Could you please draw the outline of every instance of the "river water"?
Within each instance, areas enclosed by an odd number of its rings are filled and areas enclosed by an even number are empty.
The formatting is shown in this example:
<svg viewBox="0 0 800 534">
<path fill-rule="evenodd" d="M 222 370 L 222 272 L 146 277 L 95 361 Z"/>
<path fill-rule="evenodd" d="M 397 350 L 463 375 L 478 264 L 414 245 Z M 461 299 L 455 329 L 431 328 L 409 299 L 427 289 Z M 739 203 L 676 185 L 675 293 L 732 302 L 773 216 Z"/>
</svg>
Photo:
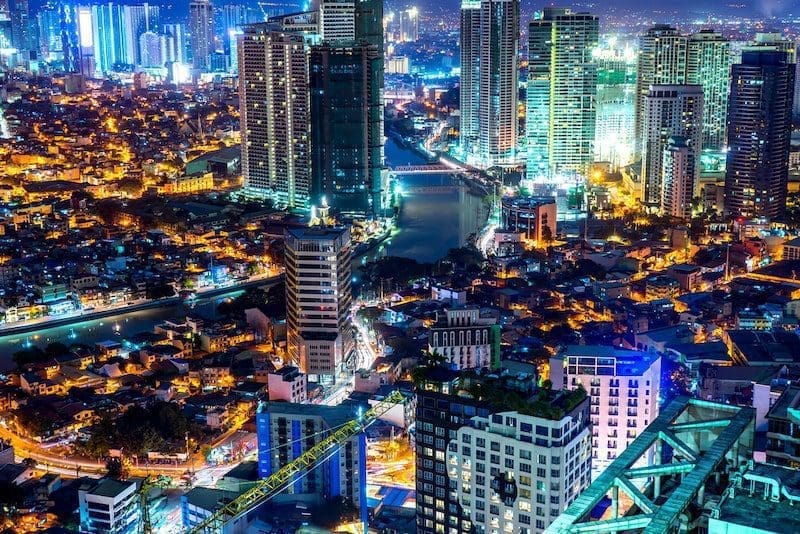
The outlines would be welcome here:
<svg viewBox="0 0 800 534">
<path fill-rule="evenodd" d="M 365 256 L 369 259 L 387 255 L 413 258 L 421 262 L 432 262 L 442 257 L 451 248 L 465 245 L 471 235 L 478 231 L 486 220 L 486 211 L 481 198 L 469 193 L 465 187 L 454 187 L 448 191 L 443 187 L 436 193 L 409 193 L 404 195 L 401 212 L 392 236 Z M 104 340 L 116 340 L 143 331 L 152 331 L 153 327 L 166 319 L 193 313 L 212 319 L 221 300 L 237 296 L 242 291 L 236 291 L 209 299 L 200 299 L 192 309 L 181 304 L 121 314 L 116 316 L 52 328 L 43 328 L 37 331 L 16 336 L 0 337 L 0 371 L 9 370 L 13 365 L 11 357 L 13 353 L 31 344 L 43 347 L 52 342 L 93 344 Z M 399 146 L 390 138 L 385 146 L 387 165 L 405 165 L 426 164 L 425 159 L 415 152 Z M 451 175 L 429 175 L 399 176 L 404 189 L 427 186 L 453 186 Z"/>
</svg>

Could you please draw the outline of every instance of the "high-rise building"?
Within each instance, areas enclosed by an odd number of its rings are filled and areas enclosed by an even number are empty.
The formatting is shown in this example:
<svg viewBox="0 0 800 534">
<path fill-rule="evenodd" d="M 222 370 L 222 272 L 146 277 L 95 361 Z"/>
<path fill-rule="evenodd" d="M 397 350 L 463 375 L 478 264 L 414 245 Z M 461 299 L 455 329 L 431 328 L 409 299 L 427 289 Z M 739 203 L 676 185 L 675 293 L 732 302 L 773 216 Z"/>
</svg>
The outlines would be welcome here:
<svg viewBox="0 0 800 534">
<path fill-rule="evenodd" d="M 263 404 L 256 415 L 259 476 L 267 477 L 294 460 L 350 421 L 358 417 L 364 406 L 352 403 L 345 403 L 335 406 L 281 402 L 269 402 Z M 366 471 L 366 435 L 362 431 L 337 447 L 313 468 L 303 472 L 278 495 L 273 498 L 275 503 L 305 501 L 318 506 L 337 499 L 361 512 L 361 523 L 366 523 L 367 516 Z"/>
<path fill-rule="evenodd" d="M 460 100 L 460 148 L 466 161 L 474 161 L 478 150 L 479 128 L 480 60 L 481 32 L 481 5 L 480 0 L 462 0 L 460 16 L 460 57 L 461 73 L 459 86 Z"/>
<path fill-rule="evenodd" d="M 772 48 L 779 51 L 788 53 L 788 62 L 796 64 L 794 96 L 793 114 L 800 118 L 800 61 L 798 61 L 800 54 L 800 45 L 793 41 L 783 38 L 780 33 L 757 33 L 754 40 L 753 45 L 757 47 Z"/>
<path fill-rule="evenodd" d="M 642 163 L 643 202 L 652 208 L 659 210 L 663 209 L 664 186 L 662 172 L 664 151 L 671 137 L 678 136 L 685 139 L 689 149 L 699 154 L 702 141 L 703 89 L 701 85 L 651 85 L 644 101 L 643 118 Z M 695 166 L 695 181 L 699 176 L 699 166 Z"/>
<path fill-rule="evenodd" d="M 60 33 L 62 42 L 63 64 L 64 71 L 68 73 L 82 73 L 81 44 L 79 34 L 79 20 L 78 7 L 70 3 L 60 3 L 59 7 Z"/>
<path fill-rule="evenodd" d="M 272 30 L 268 24 L 248 25 L 238 44 L 240 115 L 242 137 L 242 168 L 246 191 L 251 195 L 270 198 L 279 206 L 294 209 L 307 209 L 311 184 L 309 142 L 310 136 L 308 78 L 308 50 L 303 36 Z"/>
<path fill-rule="evenodd" d="M 41 59 L 46 62 L 55 62 L 63 59 L 63 45 L 61 33 L 61 20 L 59 10 L 60 9 L 51 5 L 41 7 L 37 15 L 38 37 L 38 51 Z"/>
<path fill-rule="evenodd" d="M 703 133 L 702 148 L 718 151 L 723 149 L 726 143 L 726 124 L 730 69 L 732 62 L 730 42 L 719 33 L 711 30 L 703 30 L 690 36 L 688 42 L 688 53 L 686 83 L 702 85 L 704 94 Z"/>
<path fill-rule="evenodd" d="M 383 214 L 386 189 L 383 161 L 383 109 L 382 105 L 383 67 L 382 53 L 378 48 L 364 41 L 346 43 L 327 43 L 312 47 L 310 59 L 311 123 L 311 153 L 313 196 L 318 203 L 325 196 L 345 217 L 370 218 Z"/>
<path fill-rule="evenodd" d="M 635 141 L 634 128 L 634 116 L 636 89 L 636 53 L 631 45 L 614 37 L 607 37 L 593 53 L 593 60 L 597 66 L 597 87 L 595 133 L 595 161 L 609 163 L 612 169 L 618 169 L 633 163 L 633 153 Z"/>
<path fill-rule="evenodd" d="M 725 183 L 725 212 L 732 215 L 748 217 L 764 216 L 773 219 L 780 218 L 785 212 L 787 189 L 792 107 L 796 68 L 790 63 L 788 53 L 779 51 L 753 49 L 743 51 L 741 64 L 733 64 L 728 116 L 728 148 Z"/>
<path fill-rule="evenodd" d="M 227 4 L 220 7 L 220 15 L 217 21 L 219 25 L 217 33 L 220 35 L 223 45 L 223 52 L 233 60 L 234 56 L 231 48 L 235 46 L 234 39 L 232 36 L 234 31 L 241 31 L 245 25 L 255 21 L 250 19 L 247 6 L 239 4 Z"/>
<path fill-rule="evenodd" d="M 289 360 L 307 374 L 312 381 L 333 383 L 353 355 L 354 345 L 350 313 L 352 299 L 351 288 L 351 264 L 352 246 L 349 228 L 309 227 L 288 230 L 285 237 L 285 248 L 287 320 L 287 352 Z"/>
<path fill-rule="evenodd" d="M 163 29 L 167 44 L 165 53 L 167 62 L 187 63 L 186 52 L 185 26 L 181 24 L 165 24 Z"/>
<path fill-rule="evenodd" d="M 350 41 L 355 39 L 355 16 L 356 0 L 320 0 L 319 4 L 318 19 L 319 28 L 318 32 L 323 40 L 330 41 Z"/>
<path fill-rule="evenodd" d="M 167 39 L 165 35 L 160 35 L 154 32 L 148 31 L 142 34 L 139 39 L 140 57 L 140 65 L 144 68 L 156 68 L 163 67 L 166 61 L 165 54 L 166 43 Z"/>
<path fill-rule="evenodd" d="M 591 437 L 589 423 L 589 404 L 584 391 L 560 392 L 536 390 L 535 376 L 521 372 L 495 371 L 493 375 L 476 374 L 468 376 L 440 368 L 424 370 L 425 376 L 417 390 L 416 417 L 416 468 L 417 533 L 432 534 L 441 532 L 474 533 L 507 532 L 530 534 L 542 532 L 589 484 L 591 475 Z"/>
<path fill-rule="evenodd" d="M 419 11 L 415 6 L 400 12 L 400 42 L 416 42 L 418 39 Z"/>
<path fill-rule="evenodd" d="M 698 173 L 697 168 L 699 164 L 695 149 L 691 147 L 686 138 L 673 135 L 668 141 L 663 150 L 662 172 L 663 190 L 662 210 L 664 215 L 688 220 L 691 216 L 692 200 Z"/>
<path fill-rule="evenodd" d="M 656 25 L 648 30 L 645 35 L 640 38 L 640 45 L 637 75 L 635 117 L 635 154 L 640 155 L 642 150 L 642 144 L 644 137 L 644 113 L 645 101 L 651 85 L 674 85 L 686 83 L 686 73 L 688 42 L 688 38 L 684 36 L 675 28 L 665 25 Z"/>
<path fill-rule="evenodd" d="M 592 59 L 592 52 L 598 45 L 599 22 L 596 16 L 585 13 L 573 13 L 570 9 L 545 7 L 540 17 L 530 22 L 529 29 L 529 54 L 527 96 L 527 176 L 529 180 L 554 179 L 562 172 L 585 174 L 594 158 L 597 82 L 597 65 Z"/>
<path fill-rule="evenodd" d="M 124 6 L 125 14 L 125 41 L 127 48 L 126 59 L 126 63 L 135 65 L 139 65 L 141 61 L 141 56 L 139 46 L 139 38 L 144 32 L 151 31 L 157 33 L 161 32 L 160 23 L 160 7 L 146 3 L 141 5 L 132 5 Z"/>
<path fill-rule="evenodd" d="M 519 0 L 481 0 L 481 24 L 479 64 L 479 152 L 476 164 L 485 168 L 496 166 L 509 166 L 518 164 L 517 146 L 519 122 L 517 114 L 518 92 Z"/>
<path fill-rule="evenodd" d="M 655 352 L 631 351 L 602 346 L 570 346 L 550 360 L 550 375 L 553 389 L 574 388 L 580 385 L 589 393 L 592 431 L 592 468 L 595 476 L 603 471 L 659 414 L 659 399 L 661 372 L 661 357 Z M 652 463 L 652 451 L 646 463 Z"/>
<path fill-rule="evenodd" d="M 210 69 L 211 65 L 211 56 L 215 49 L 214 42 L 214 31 L 213 6 L 211 0 L 192 0 L 189 6 L 189 30 L 191 38 L 192 48 L 192 64 L 194 69 L 198 71 L 204 71 Z"/>
<path fill-rule="evenodd" d="M 92 31 L 93 35 L 95 67 L 96 71 L 102 75 L 111 71 L 116 64 L 134 64 L 134 58 L 128 55 L 130 49 L 136 47 L 128 47 L 125 41 L 128 27 L 125 6 L 114 4 L 110 2 L 107 4 L 92 5 Z M 138 48 L 138 40 L 135 44 Z"/>
<path fill-rule="evenodd" d="M 30 32 L 30 16 L 28 0 L 10 0 L 9 5 L 11 24 L 11 45 L 19 52 L 21 61 L 26 62 L 31 59 L 29 54 L 33 50 Z"/>
</svg>

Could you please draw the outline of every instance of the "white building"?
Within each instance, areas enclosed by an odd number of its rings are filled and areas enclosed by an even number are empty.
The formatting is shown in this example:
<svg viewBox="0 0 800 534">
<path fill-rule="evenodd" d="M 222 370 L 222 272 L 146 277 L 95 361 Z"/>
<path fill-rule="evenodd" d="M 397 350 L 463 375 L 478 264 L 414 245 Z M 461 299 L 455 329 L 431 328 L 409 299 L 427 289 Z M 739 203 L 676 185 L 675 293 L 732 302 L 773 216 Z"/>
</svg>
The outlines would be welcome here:
<svg viewBox="0 0 800 534">
<path fill-rule="evenodd" d="M 699 85 L 651 85 L 644 101 L 642 151 L 642 182 L 644 186 L 643 199 L 645 203 L 658 210 L 663 209 L 663 169 L 664 150 L 667 146 L 670 138 L 677 136 L 685 138 L 687 146 L 694 152 L 699 153 L 702 144 L 703 108 L 703 87 Z M 693 184 L 699 177 L 699 165 L 695 165 Z"/>
<path fill-rule="evenodd" d="M 291 366 L 285 366 L 277 371 L 268 375 L 268 395 L 270 401 L 281 401 L 295 403 L 305 403 L 307 399 L 307 376 L 301 372 L 297 367 Z"/>
<path fill-rule="evenodd" d="M 677 136 L 672 136 L 663 150 L 662 172 L 663 182 L 663 192 L 662 205 L 664 215 L 688 220 L 691 216 L 692 202 L 698 165 L 694 149 L 690 147 L 685 138 Z"/>
<path fill-rule="evenodd" d="M 289 360 L 296 365 L 313 381 L 333 383 L 355 350 L 350 317 L 351 298 L 351 241 L 349 229 L 340 227 L 308 227 L 288 230 L 285 237 L 287 312 L 287 349 Z"/>
<path fill-rule="evenodd" d="M 428 350 L 445 358 L 452 368 L 457 369 L 478 368 L 489 367 L 492 363 L 491 359 L 492 353 L 491 349 L 492 337 L 491 325 L 495 323 L 494 319 L 484 319 L 480 317 L 480 311 L 478 307 L 471 306 L 446 309 L 442 312 L 437 312 L 437 320 L 435 325 L 430 328 Z"/>
<path fill-rule="evenodd" d="M 319 24 L 318 31 L 322 39 L 329 41 L 332 40 L 353 40 L 356 38 L 355 31 L 355 4 L 354 0 L 319 0 L 318 17 Z"/>
<path fill-rule="evenodd" d="M 136 532 L 140 517 L 139 502 L 136 483 L 129 481 L 120 481 L 109 478 L 104 478 L 88 486 L 82 486 L 78 491 L 81 532 L 104 534 L 124 534 Z"/>
<path fill-rule="evenodd" d="M 591 403 L 593 475 L 599 474 L 620 454 L 659 413 L 659 401 L 661 366 L 661 357 L 657 353 L 625 350 L 604 346 L 568 346 L 563 352 L 550 360 L 550 376 L 554 389 L 573 388 L 581 384 L 589 394 Z M 649 464 L 652 460 L 652 454 L 646 459 Z"/>
<path fill-rule="evenodd" d="M 591 441 L 585 402 L 557 421 L 511 411 L 494 413 L 485 417 L 475 416 L 470 425 L 460 427 L 454 439 L 450 443 L 446 466 L 451 483 L 455 483 L 459 503 L 465 516 L 471 518 L 476 534 L 497 533 L 532 534 L 541 532 L 567 508 L 590 483 L 592 458 L 591 453 Z"/>
</svg>

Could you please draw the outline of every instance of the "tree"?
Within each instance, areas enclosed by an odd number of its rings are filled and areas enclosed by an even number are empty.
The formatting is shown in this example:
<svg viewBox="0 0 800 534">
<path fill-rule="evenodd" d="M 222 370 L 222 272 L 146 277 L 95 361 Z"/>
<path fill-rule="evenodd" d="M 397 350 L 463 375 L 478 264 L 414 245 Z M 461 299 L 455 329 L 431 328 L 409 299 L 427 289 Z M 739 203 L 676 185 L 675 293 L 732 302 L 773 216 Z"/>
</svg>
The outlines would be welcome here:
<svg viewBox="0 0 800 534">
<path fill-rule="evenodd" d="M 28 364 L 43 361 L 46 357 L 45 353 L 38 347 L 30 347 L 13 353 L 12 358 L 17 367 L 23 367 Z"/>
<path fill-rule="evenodd" d="M 44 352 L 48 358 L 53 358 L 57 357 L 62 356 L 69 353 L 69 348 L 65 344 L 58 342 L 54 342 L 49 344 L 48 344 Z"/>
<path fill-rule="evenodd" d="M 117 457 L 111 457 L 106 462 L 106 466 L 107 476 L 114 479 L 123 480 L 127 478 L 122 460 Z"/>
<path fill-rule="evenodd" d="M 553 240 L 553 236 L 552 231 L 549 225 L 545 224 L 542 228 L 542 241 L 547 245 L 549 245 Z"/>
</svg>

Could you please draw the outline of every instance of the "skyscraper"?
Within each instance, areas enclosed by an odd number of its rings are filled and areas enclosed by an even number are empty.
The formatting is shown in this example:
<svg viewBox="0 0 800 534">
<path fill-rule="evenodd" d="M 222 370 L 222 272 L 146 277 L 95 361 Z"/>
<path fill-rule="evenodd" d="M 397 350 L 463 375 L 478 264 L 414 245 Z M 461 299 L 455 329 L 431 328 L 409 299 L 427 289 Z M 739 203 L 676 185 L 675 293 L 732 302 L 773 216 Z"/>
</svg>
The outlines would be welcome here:
<svg viewBox="0 0 800 534">
<path fill-rule="evenodd" d="M 558 173 L 569 172 L 585 173 L 594 158 L 597 81 L 597 65 L 592 60 L 592 51 L 598 46 L 598 17 L 584 13 L 574 13 L 568 9 L 545 7 L 540 18 L 532 21 L 529 26 L 529 58 L 527 96 L 527 179 L 555 178 Z"/>
<path fill-rule="evenodd" d="M 165 24 L 163 28 L 164 33 L 167 38 L 167 44 L 165 52 L 166 60 L 170 62 L 175 62 L 186 63 L 186 49 L 185 26 L 181 24 Z"/>
<path fill-rule="evenodd" d="M 795 116 L 800 117 L 800 61 L 798 61 L 800 47 L 796 42 L 783 38 L 781 34 L 776 32 L 765 32 L 756 34 L 753 44 L 758 47 L 770 48 L 788 53 L 788 62 L 796 64 L 793 113 Z"/>
<path fill-rule="evenodd" d="M 730 42 L 719 33 L 711 30 L 703 30 L 690 36 L 688 43 L 688 51 L 686 83 L 702 85 L 704 94 L 703 129 L 702 149 L 721 150 L 726 142 L 726 125 L 727 107 L 731 60 Z"/>
<path fill-rule="evenodd" d="M 308 50 L 303 36 L 272 30 L 268 24 L 247 25 L 238 45 L 240 116 L 242 139 L 242 169 L 247 192 L 252 195 L 271 198 L 278 206 L 299 209 L 308 209 L 311 181 L 309 143 L 310 129 L 308 81 Z"/>
<path fill-rule="evenodd" d="M 728 116 L 728 148 L 725 183 L 725 210 L 727 214 L 747 217 L 764 216 L 773 219 L 779 218 L 785 213 L 787 189 L 792 107 L 796 68 L 789 60 L 788 53 L 775 50 L 750 49 L 743 52 L 741 64 L 733 64 Z"/>
<path fill-rule="evenodd" d="M 77 6 L 69 3 L 59 3 L 60 33 L 62 42 L 63 64 L 64 71 L 68 73 L 76 73 L 81 72 L 82 63 L 81 54 L 81 47 L 79 29 L 78 10 Z"/>
<path fill-rule="evenodd" d="M 344 215 L 357 218 L 369 218 L 382 214 L 385 190 L 383 166 L 383 144 L 381 91 L 383 75 L 383 56 L 376 47 L 363 41 L 346 43 L 326 43 L 312 47 L 310 58 L 311 122 L 311 155 L 314 199 L 318 201 L 324 196 Z"/>
<path fill-rule="evenodd" d="M 21 61 L 26 62 L 31 59 L 30 54 L 32 47 L 30 32 L 29 7 L 28 0 L 10 0 L 9 4 L 11 23 L 11 29 L 12 37 L 11 41 L 13 48 L 17 49 L 20 56 Z"/>
<path fill-rule="evenodd" d="M 473 161 L 477 154 L 478 149 L 479 127 L 480 62 L 481 10 L 480 0 L 462 0 L 460 16 L 460 62 L 461 68 L 460 85 L 460 147 L 466 160 Z"/>
<path fill-rule="evenodd" d="M 648 30 L 645 35 L 640 38 L 640 47 L 637 74 L 635 118 L 635 154 L 641 154 L 644 131 L 644 113 L 645 99 L 649 91 L 650 86 L 656 84 L 667 85 L 686 84 L 686 73 L 688 38 L 684 36 L 675 28 L 665 25 L 656 25 Z"/>
<path fill-rule="evenodd" d="M 319 26 L 318 31 L 323 40 L 329 41 L 350 40 L 355 40 L 355 16 L 356 2 L 353 0 L 320 0 L 319 5 L 318 22 Z"/>
<path fill-rule="evenodd" d="M 703 88 L 699 85 L 651 85 L 644 102 L 642 153 L 642 181 L 644 185 L 643 203 L 660 212 L 663 207 L 664 188 L 662 170 L 665 149 L 670 138 L 676 136 L 685 138 L 689 148 L 699 155 L 702 140 Z M 699 175 L 699 167 L 695 171 Z"/>
<path fill-rule="evenodd" d="M 104 74 L 110 72 L 115 64 L 134 64 L 134 58 L 129 56 L 129 50 L 138 47 L 138 38 L 134 47 L 128 47 L 125 41 L 128 26 L 126 18 L 126 12 L 124 7 L 110 2 L 108 4 L 92 5 L 92 27 L 94 46 L 95 69 L 99 73 Z"/>
<path fill-rule="evenodd" d="M 198 71 L 204 71 L 209 69 L 211 65 L 211 55 L 214 51 L 214 35 L 213 6 L 210 0 L 192 0 L 189 6 L 189 30 L 191 35 L 193 68 Z"/>
<path fill-rule="evenodd" d="M 595 161 L 610 163 L 612 169 L 617 169 L 633 162 L 633 151 L 635 142 L 634 127 L 634 115 L 636 92 L 636 53 L 630 45 L 612 36 L 605 39 L 598 49 L 593 52 L 593 60 L 597 66 L 598 81 L 597 86 L 595 133 Z"/>
<path fill-rule="evenodd" d="M 159 6 L 151 5 L 146 3 L 142 5 L 130 5 L 124 6 L 125 20 L 125 37 L 124 41 L 126 45 L 127 51 L 125 55 L 125 63 L 136 65 L 141 64 L 141 58 L 139 46 L 139 37 L 148 30 L 156 33 L 160 32 L 160 10 Z"/>
<path fill-rule="evenodd" d="M 517 164 L 518 120 L 517 113 L 518 91 L 519 4 L 519 0 L 481 0 L 481 21 L 479 65 L 479 152 L 476 164 L 485 168 L 500 165 L 513 165 Z"/>
<path fill-rule="evenodd" d="M 46 62 L 54 62 L 63 59 L 63 44 L 61 34 L 61 24 L 59 8 L 50 5 L 41 7 L 37 15 L 38 37 L 39 41 L 37 49 L 40 55 L 40 58 Z"/>
<path fill-rule="evenodd" d="M 411 7 L 400 12 L 400 42 L 417 42 L 418 37 L 419 13 L 417 7 Z"/>
<path fill-rule="evenodd" d="M 351 264 L 352 248 L 349 228 L 344 227 L 310 227 L 286 230 L 285 248 L 287 323 L 287 352 L 289 360 L 309 376 L 309 380 L 327 383 L 334 383 L 354 352 L 354 342 L 350 317 L 350 309 L 352 301 L 351 284 Z"/>
</svg>

